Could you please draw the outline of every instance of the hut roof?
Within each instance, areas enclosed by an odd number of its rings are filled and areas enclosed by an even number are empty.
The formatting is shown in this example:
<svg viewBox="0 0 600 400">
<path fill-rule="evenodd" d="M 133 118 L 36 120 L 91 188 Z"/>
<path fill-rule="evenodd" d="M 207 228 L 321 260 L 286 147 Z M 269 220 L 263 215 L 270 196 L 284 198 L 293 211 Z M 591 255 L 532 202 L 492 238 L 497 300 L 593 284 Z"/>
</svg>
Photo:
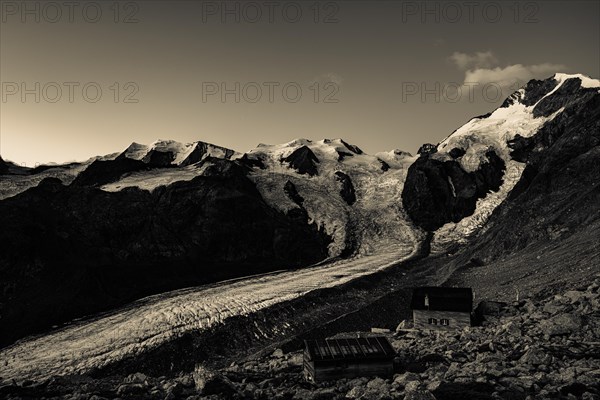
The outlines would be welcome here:
<svg viewBox="0 0 600 400">
<path fill-rule="evenodd" d="M 385 336 L 375 336 L 371 337 L 351 338 L 342 338 L 318 340 L 305 340 L 305 346 L 311 360 L 315 361 L 324 360 L 353 360 L 376 359 L 390 359 L 394 357 L 396 353 L 388 340 Z"/>
<path fill-rule="evenodd" d="M 414 289 L 411 302 L 411 309 L 416 310 L 448 311 L 465 312 L 471 312 L 473 304 L 473 293 L 471 288 L 435 287 L 419 287 Z"/>
</svg>

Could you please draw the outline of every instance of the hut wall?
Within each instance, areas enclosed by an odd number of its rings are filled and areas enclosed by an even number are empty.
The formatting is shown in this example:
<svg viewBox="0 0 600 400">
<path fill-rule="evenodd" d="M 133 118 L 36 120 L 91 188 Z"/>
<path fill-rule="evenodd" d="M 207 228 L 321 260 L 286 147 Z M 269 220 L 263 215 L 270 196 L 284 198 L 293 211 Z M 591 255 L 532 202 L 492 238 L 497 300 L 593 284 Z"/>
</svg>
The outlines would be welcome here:
<svg viewBox="0 0 600 400">
<path fill-rule="evenodd" d="M 414 328 L 419 329 L 444 330 L 450 330 L 461 329 L 471 325 L 470 313 L 463 312 L 441 311 L 419 310 L 413 310 L 413 314 Z M 442 318 L 448 320 L 448 325 L 442 325 L 441 322 Z M 438 324 L 430 324 L 429 321 L 432 318 L 436 320 Z"/>
<path fill-rule="evenodd" d="M 304 372 L 306 377 L 312 377 L 315 382 L 319 382 L 344 378 L 353 378 L 365 376 L 382 376 L 384 377 L 393 375 L 393 359 L 387 359 L 385 360 L 339 360 L 305 361 Z"/>
</svg>

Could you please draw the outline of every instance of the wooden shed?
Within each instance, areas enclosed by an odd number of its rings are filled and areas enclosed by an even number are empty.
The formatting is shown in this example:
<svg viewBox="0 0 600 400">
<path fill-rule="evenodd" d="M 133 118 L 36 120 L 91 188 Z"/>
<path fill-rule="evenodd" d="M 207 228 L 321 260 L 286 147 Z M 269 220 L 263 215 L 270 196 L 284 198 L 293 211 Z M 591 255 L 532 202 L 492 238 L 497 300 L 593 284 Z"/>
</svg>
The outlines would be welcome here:
<svg viewBox="0 0 600 400">
<path fill-rule="evenodd" d="M 311 382 L 317 382 L 347 378 L 352 378 L 366 376 L 381 376 L 386 377 L 393 376 L 395 351 L 385 336 L 370 336 L 372 337 L 342 338 L 305 341 L 304 360 L 304 377 Z"/>
<path fill-rule="evenodd" d="M 414 328 L 420 329 L 441 330 L 448 330 L 461 329 L 467 326 L 471 326 L 471 315 L 473 304 L 473 293 L 471 288 L 435 287 L 419 287 L 414 289 L 411 302 L 411 307 L 413 314 L 413 318 Z"/>
</svg>

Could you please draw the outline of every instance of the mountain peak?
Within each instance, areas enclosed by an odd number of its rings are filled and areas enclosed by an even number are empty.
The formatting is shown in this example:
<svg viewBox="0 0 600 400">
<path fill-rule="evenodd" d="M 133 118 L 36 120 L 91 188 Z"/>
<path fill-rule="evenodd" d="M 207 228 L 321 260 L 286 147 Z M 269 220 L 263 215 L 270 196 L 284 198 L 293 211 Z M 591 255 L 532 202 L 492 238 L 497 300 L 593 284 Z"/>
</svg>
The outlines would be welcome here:
<svg viewBox="0 0 600 400">
<path fill-rule="evenodd" d="M 184 166 L 195 163 L 210 155 L 230 159 L 235 153 L 234 151 L 226 148 L 201 141 L 197 141 L 189 143 L 184 143 L 169 139 L 158 139 L 149 145 L 145 145 L 134 142 L 125 149 L 117 158 L 127 158 L 137 160 L 141 160 L 146 162 L 151 158 L 152 154 L 159 153 L 170 153 L 172 161 L 168 164 Z"/>
<path fill-rule="evenodd" d="M 588 88 L 600 88 L 600 80 L 594 79 L 588 76 L 581 74 L 556 73 L 551 77 L 555 80 L 561 83 L 569 79 L 578 78 L 581 82 L 581 87 Z"/>
</svg>

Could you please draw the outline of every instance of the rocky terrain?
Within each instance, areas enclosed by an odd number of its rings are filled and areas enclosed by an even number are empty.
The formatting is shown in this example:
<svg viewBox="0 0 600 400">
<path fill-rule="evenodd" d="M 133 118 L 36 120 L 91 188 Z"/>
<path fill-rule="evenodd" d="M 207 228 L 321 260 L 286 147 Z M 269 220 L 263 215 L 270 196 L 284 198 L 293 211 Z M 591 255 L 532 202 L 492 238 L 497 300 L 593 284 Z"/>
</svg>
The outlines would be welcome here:
<svg viewBox="0 0 600 400">
<path fill-rule="evenodd" d="M 227 367 L 214 370 L 198 363 L 193 372 L 172 377 L 162 376 L 155 377 L 140 373 L 96 379 L 90 376 L 65 376 L 51 378 L 41 383 L 25 382 L 20 385 L 6 385 L 0 389 L 0 393 L 8 399 L 32 398 L 97 400 L 117 398 L 126 399 L 294 399 L 301 400 L 352 399 L 375 400 L 400 399 L 410 400 L 493 399 L 590 399 L 600 399 L 600 274 L 586 286 L 541 299 L 527 298 L 509 303 L 488 301 L 481 303 L 475 313 L 482 318 L 481 325 L 451 332 L 420 331 L 411 329 L 409 321 L 403 321 L 389 337 L 398 354 L 396 371 L 392 377 L 345 379 L 312 385 L 302 378 L 302 350 L 285 352 L 279 349 L 248 358 L 235 360 Z"/>
</svg>

